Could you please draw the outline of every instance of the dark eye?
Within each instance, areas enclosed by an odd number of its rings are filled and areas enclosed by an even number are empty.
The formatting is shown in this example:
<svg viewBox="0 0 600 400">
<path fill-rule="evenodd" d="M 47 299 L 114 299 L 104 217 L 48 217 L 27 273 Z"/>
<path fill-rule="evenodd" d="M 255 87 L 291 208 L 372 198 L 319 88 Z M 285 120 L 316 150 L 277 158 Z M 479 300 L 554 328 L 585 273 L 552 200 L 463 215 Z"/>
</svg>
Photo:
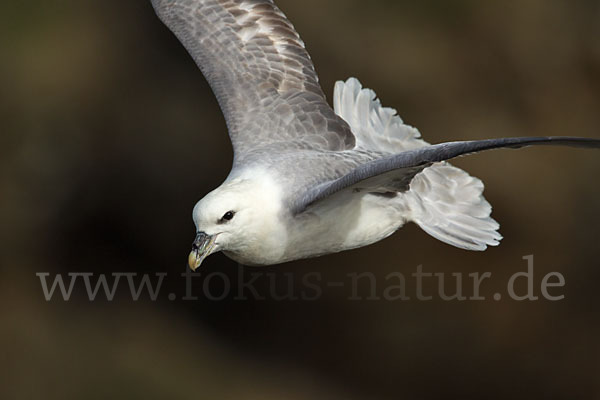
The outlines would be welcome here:
<svg viewBox="0 0 600 400">
<path fill-rule="evenodd" d="M 234 211 L 228 211 L 221 217 L 220 222 L 224 222 L 229 221 L 234 217 L 235 213 Z"/>
</svg>

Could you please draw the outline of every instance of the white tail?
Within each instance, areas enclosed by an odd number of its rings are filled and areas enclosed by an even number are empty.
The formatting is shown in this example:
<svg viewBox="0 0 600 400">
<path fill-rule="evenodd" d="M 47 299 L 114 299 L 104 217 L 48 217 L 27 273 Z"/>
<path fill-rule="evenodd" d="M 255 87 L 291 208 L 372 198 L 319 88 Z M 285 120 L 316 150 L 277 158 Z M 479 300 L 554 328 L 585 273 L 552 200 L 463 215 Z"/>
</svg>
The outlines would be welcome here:
<svg viewBox="0 0 600 400">
<path fill-rule="evenodd" d="M 408 219 L 416 223 L 426 232 L 437 239 L 454 246 L 465 249 L 483 251 L 489 246 L 497 246 L 502 237 L 497 231 L 500 225 L 490 217 L 491 207 L 482 194 L 484 187 L 482 181 L 445 162 L 435 164 L 416 175 L 410 185 L 410 190 L 398 196 L 409 211 Z M 405 124 L 394 109 L 383 107 L 372 90 L 363 88 L 358 79 L 350 78 L 346 82 L 338 81 L 335 86 L 334 95 L 334 111 L 349 124 L 357 139 L 357 147 L 389 153 L 395 153 L 430 145 L 422 139 L 418 130 Z"/>
<path fill-rule="evenodd" d="M 497 246 L 502 237 L 498 232 L 499 224 L 490 217 L 492 207 L 482 195 L 484 186 L 481 180 L 471 176 L 466 172 L 447 163 L 438 163 L 426 169 L 415 177 L 410 185 L 410 190 L 403 195 L 410 212 L 409 218 L 420 226 L 426 232 L 437 239 L 454 246 L 465 249 L 483 251 L 489 246 Z"/>
<path fill-rule="evenodd" d="M 423 141 L 419 132 L 416 128 L 405 124 L 397 114 L 395 109 L 383 107 L 377 98 L 375 92 L 369 89 L 363 89 L 361 83 L 355 78 L 349 78 L 346 82 L 340 81 L 335 84 L 333 102 L 335 112 L 349 124 L 357 140 L 357 147 L 372 150 L 393 153 L 414 149 L 427 146 L 427 142 Z"/>
</svg>

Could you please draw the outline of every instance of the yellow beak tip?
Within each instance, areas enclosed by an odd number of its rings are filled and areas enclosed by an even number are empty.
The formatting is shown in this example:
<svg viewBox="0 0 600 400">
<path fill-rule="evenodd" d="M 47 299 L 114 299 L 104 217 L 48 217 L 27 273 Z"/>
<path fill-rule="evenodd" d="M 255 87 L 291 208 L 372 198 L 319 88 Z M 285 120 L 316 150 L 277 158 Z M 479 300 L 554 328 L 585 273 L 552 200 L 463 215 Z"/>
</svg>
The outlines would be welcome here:
<svg viewBox="0 0 600 400">
<path fill-rule="evenodd" d="M 200 266 L 202 260 L 201 258 L 196 251 L 191 251 L 188 257 L 188 264 L 191 270 L 194 271 Z"/>
</svg>

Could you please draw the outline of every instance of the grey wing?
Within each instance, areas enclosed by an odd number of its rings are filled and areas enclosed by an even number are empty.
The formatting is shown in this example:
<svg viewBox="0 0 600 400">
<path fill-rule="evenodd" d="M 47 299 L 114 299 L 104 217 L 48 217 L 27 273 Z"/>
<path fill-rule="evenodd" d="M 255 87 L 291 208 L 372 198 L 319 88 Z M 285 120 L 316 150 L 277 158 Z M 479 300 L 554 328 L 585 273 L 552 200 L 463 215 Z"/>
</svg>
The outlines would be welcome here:
<svg viewBox="0 0 600 400">
<path fill-rule="evenodd" d="M 354 148 L 355 138 L 347 124 L 337 116 L 327 102 L 320 86 L 314 67 L 302 41 L 292 25 L 271 0 L 151 0 L 157 15 L 171 29 L 186 48 L 202 71 L 214 93 L 224 114 L 234 149 L 236 162 L 243 162 L 244 157 L 255 149 L 273 143 L 285 142 L 291 148 L 339 151 Z"/>
<path fill-rule="evenodd" d="M 600 140 L 596 139 L 572 137 L 523 137 L 519 138 L 507 138 L 470 141 L 449 142 L 416 149 L 385 157 L 359 165 L 350 172 L 339 178 L 319 185 L 305 192 L 294 204 L 293 210 L 296 214 L 303 211 L 312 204 L 344 189 L 351 188 L 358 191 L 383 192 L 401 192 L 407 190 L 410 183 L 417 174 L 433 164 L 457 157 L 482 151 L 503 148 L 519 148 L 534 145 L 558 145 L 588 148 L 600 148 Z"/>
</svg>

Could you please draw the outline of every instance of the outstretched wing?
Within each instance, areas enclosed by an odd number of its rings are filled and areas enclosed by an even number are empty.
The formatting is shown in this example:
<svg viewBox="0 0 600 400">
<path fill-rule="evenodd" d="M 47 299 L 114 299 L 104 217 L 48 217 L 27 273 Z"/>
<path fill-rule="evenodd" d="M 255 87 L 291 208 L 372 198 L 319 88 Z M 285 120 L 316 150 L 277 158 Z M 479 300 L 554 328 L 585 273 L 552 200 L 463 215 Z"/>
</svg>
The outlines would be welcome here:
<svg viewBox="0 0 600 400">
<path fill-rule="evenodd" d="M 284 142 L 291 148 L 327 150 L 346 150 L 355 147 L 355 138 L 347 124 L 337 116 L 327 103 L 311 60 L 302 41 L 293 26 L 271 0 L 151 0 L 157 15 L 175 34 L 195 60 L 214 92 L 224 114 L 234 149 L 236 162 L 242 162 L 245 155 L 257 148 L 276 142 Z"/>
<path fill-rule="evenodd" d="M 600 148 L 600 139 L 595 139 L 572 137 L 523 137 L 519 138 L 507 138 L 470 141 L 449 142 L 430 146 L 404 152 L 365 163 L 354 169 L 349 173 L 337 179 L 319 185 L 305 193 L 294 206 L 294 212 L 299 213 L 305 210 L 308 206 L 337 192 L 349 188 L 358 191 L 365 191 L 381 193 L 406 191 L 412 180 L 419 172 L 435 163 L 451 159 L 460 156 L 487 150 L 503 148 L 519 148 L 534 145 L 558 145 L 588 148 Z"/>
</svg>

